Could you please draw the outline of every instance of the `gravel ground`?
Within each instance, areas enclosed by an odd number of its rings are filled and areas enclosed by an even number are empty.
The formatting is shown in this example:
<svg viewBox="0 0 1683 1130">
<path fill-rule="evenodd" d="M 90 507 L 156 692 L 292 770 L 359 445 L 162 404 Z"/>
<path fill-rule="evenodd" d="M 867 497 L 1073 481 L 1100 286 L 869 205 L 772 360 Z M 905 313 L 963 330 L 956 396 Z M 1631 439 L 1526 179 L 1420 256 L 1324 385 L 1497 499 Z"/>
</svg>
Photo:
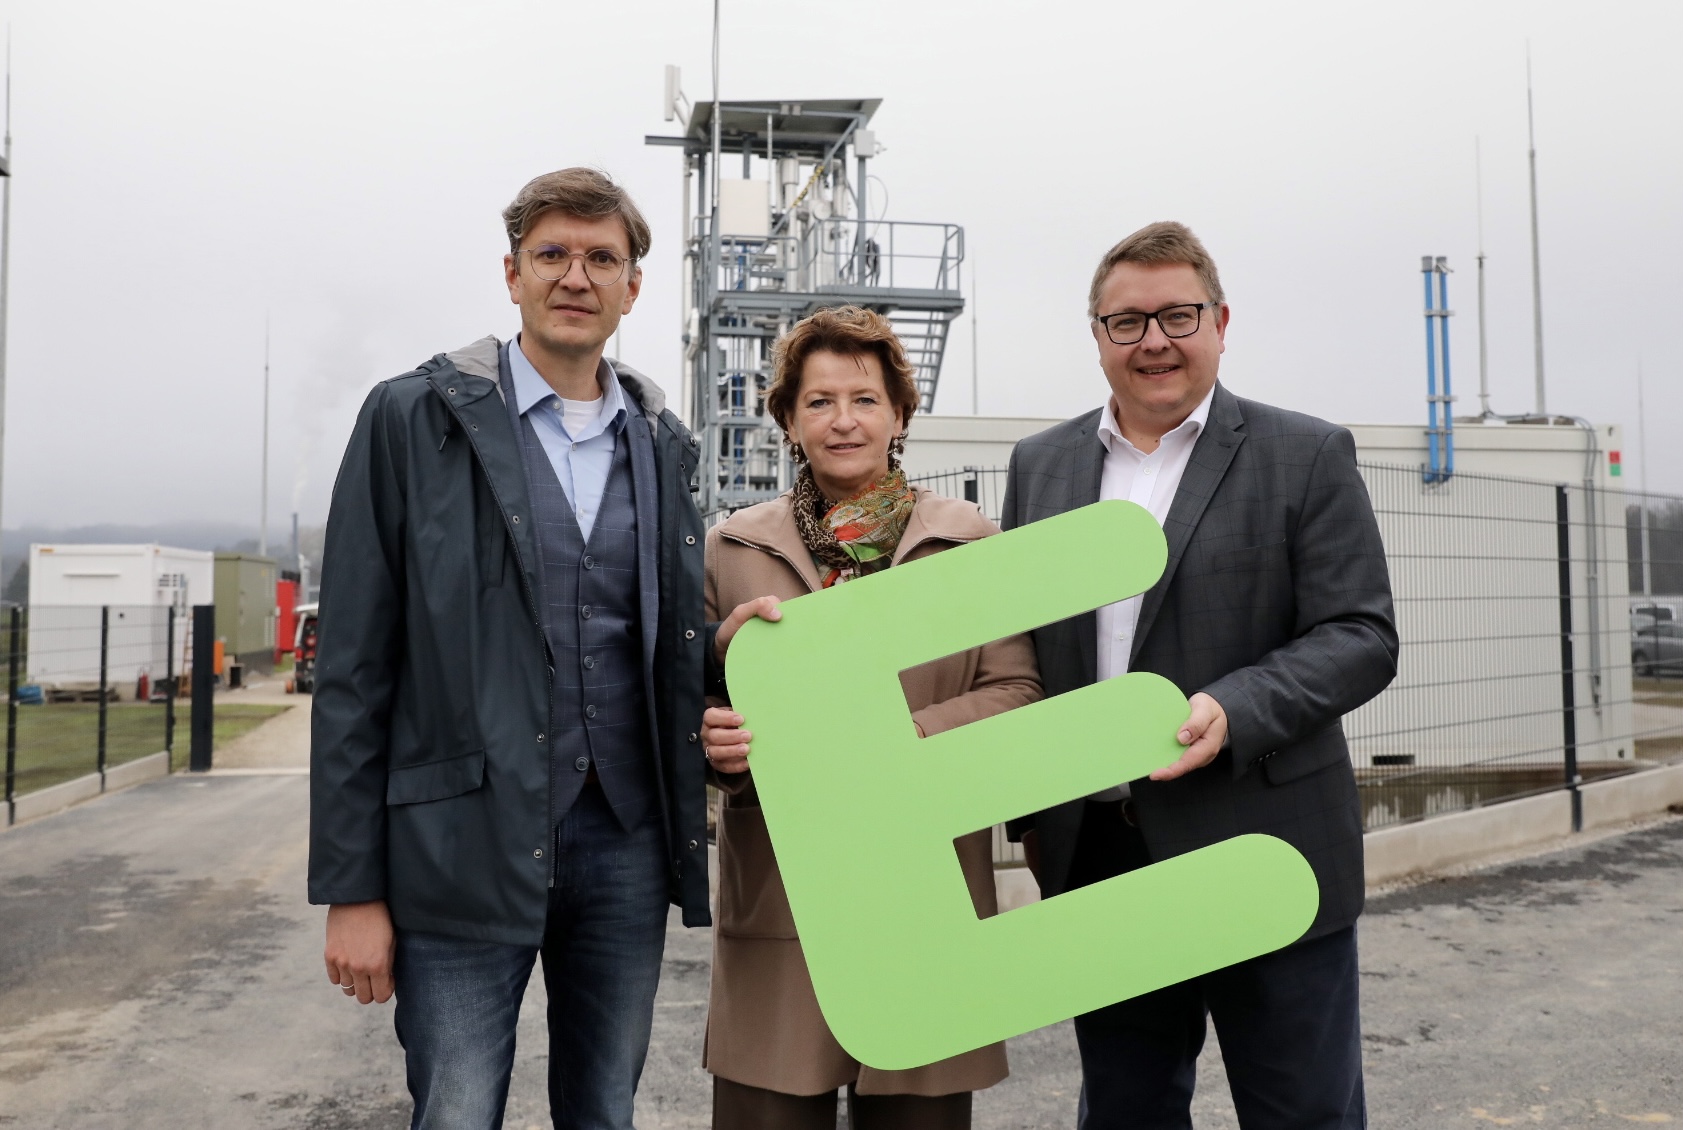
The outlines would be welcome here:
<svg viewBox="0 0 1683 1130">
<path fill-rule="evenodd" d="M 326 983 L 320 964 L 321 911 L 304 904 L 306 780 L 298 775 L 166 778 L 0 834 L 0 1127 L 157 1130 L 293 1127 L 308 1130 L 398 1130 L 408 1124 L 402 1067 L 387 1008 L 357 1008 Z M 1683 820 L 1671 820 L 1532 859 L 1377 896 L 1362 926 L 1364 1021 L 1372 1124 L 1387 1128 L 1683 1124 Z M 637 1123 L 646 1130 L 707 1126 L 710 1088 L 698 1065 L 710 937 L 673 925 Z M 1013 1040 L 1011 1079 L 977 1098 L 978 1127 L 1071 1127 L 1080 1079 L 1067 1023 Z M 545 1125 L 541 974 L 530 988 L 507 1122 L 517 1130 Z M 1201 1129 L 1234 1127 L 1212 1035 L 1194 1111 Z"/>
</svg>

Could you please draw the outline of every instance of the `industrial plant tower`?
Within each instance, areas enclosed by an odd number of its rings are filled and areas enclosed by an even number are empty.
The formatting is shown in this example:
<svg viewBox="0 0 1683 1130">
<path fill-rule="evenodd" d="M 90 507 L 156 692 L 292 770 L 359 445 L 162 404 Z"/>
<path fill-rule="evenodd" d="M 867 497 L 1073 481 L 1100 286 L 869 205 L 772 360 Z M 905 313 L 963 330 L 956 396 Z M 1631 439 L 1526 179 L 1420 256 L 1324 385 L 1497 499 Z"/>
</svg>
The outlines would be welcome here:
<svg viewBox="0 0 1683 1130">
<path fill-rule="evenodd" d="M 963 228 L 954 224 L 885 221 L 867 170 L 880 147 L 869 125 L 880 99 L 791 102 L 701 102 L 688 112 L 683 136 L 648 136 L 647 143 L 684 149 L 684 387 L 679 396 L 702 445 L 698 502 L 705 514 L 727 512 L 775 497 L 792 484 L 793 466 L 765 406 L 772 344 L 799 319 L 821 308 L 852 303 L 881 312 L 892 321 L 915 368 L 922 412 L 932 409 L 950 322 L 962 312 Z"/>
</svg>

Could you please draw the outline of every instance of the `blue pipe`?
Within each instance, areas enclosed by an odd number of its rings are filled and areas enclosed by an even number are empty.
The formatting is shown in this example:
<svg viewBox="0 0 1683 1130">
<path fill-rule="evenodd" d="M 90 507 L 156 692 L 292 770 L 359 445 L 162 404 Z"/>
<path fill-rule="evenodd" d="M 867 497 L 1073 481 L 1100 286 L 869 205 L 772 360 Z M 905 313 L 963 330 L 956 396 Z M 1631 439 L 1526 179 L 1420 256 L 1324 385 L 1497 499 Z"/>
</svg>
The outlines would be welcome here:
<svg viewBox="0 0 1683 1130">
<path fill-rule="evenodd" d="M 1432 257 L 1426 255 L 1422 260 L 1427 369 L 1428 373 L 1428 411 L 1429 421 L 1427 435 L 1428 440 L 1429 462 L 1425 478 L 1427 483 L 1441 482 L 1441 465 L 1439 443 L 1436 361 L 1435 350 L 1436 342 L 1433 324 L 1433 304 L 1432 279 L 1434 264 Z"/>
<path fill-rule="evenodd" d="M 1453 400 L 1451 380 L 1450 347 L 1450 313 L 1447 298 L 1447 279 L 1448 267 L 1441 257 L 1438 261 L 1439 273 L 1439 314 L 1441 339 L 1443 399 L 1440 403 L 1443 432 L 1443 451 L 1444 461 L 1442 480 L 1447 481 L 1454 473 Z"/>
</svg>

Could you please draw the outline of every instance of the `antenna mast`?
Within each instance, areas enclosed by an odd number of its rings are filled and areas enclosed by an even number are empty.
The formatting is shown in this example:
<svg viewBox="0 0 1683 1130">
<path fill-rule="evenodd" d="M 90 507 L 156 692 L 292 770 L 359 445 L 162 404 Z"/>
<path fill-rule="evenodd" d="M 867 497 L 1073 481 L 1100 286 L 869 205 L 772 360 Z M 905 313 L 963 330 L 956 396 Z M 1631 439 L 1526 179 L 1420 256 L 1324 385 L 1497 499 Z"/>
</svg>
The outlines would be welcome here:
<svg viewBox="0 0 1683 1130">
<path fill-rule="evenodd" d="M 1639 435 L 1638 461 L 1641 514 L 1641 557 L 1642 561 L 1641 580 L 1643 595 L 1652 595 L 1650 571 L 1650 521 L 1649 516 L 1650 500 L 1647 494 L 1644 386 L 1642 363 L 1639 356 L 1637 364 L 1638 431 Z"/>
<path fill-rule="evenodd" d="M 265 319 L 265 341 L 263 391 L 263 416 L 261 487 L 259 545 L 259 556 L 267 556 L 267 532 L 269 449 L 270 335 L 268 314 Z"/>
<path fill-rule="evenodd" d="M 9 234 L 10 188 L 12 181 L 12 139 L 10 127 L 10 70 L 11 50 L 10 29 L 8 25 L 7 34 L 5 92 L 5 118 L 3 154 L 0 158 L 0 178 L 4 183 L 0 190 L 0 244 L 0 468 L 3 468 L 5 411 L 6 407 L 7 311 L 9 290 L 9 266 L 10 238 Z M 0 491 L 4 481 L 0 480 Z"/>
<path fill-rule="evenodd" d="M 1526 59 L 1527 73 L 1527 119 L 1528 123 L 1530 214 L 1533 287 L 1535 384 L 1536 388 L 1536 411 L 1539 416 L 1547 416 L 1545 388 L 1544 351 L 1540 275 L 1539 230 L 1538 217 L 1536 160 L 1530 51 L 1528 42 Z"/>
<path fill-rule="evenodd" d="M 1485 286 L 1485 265 L 1486 257 L 1483 240 L 1482 209 L 1482 167 L 1480 139 L 1475 135 L 1475 188 L 1477 204 L 1477 290 L 1478 348 L 1481 418 L 1487 419 L 1492 416 L 1489 399 L 1486 323 Z"/>
</svg>

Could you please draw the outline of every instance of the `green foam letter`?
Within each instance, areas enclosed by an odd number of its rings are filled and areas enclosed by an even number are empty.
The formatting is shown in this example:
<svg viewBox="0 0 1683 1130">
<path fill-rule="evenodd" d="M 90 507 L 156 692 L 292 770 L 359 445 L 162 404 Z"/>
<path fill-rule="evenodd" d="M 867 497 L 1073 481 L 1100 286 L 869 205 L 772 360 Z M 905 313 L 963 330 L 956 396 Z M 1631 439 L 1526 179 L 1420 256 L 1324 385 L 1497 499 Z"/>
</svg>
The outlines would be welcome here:
<svg viewBox="0 0 1683 1130">
<path fill-rule="evenodd" d="M 1187 701 L 1169 681 L 1149 673 L 1128 674 L 924 739 L 917 738 L 898 677 L 901 670 L 1137 595 L 1157 581 L 1167 560 L 1163 532 L 1145 509 L 1109 500 L 786 603 L 780 623 L 750 621 L 732 643 L 727 662 L 733 702 L 754 734 L 751 759 L 754 778 L 821 1010 L 837 1039 L 859 1061 L 884 1070 L 919 1066 L 1278 949 L 1303 935 L 1318 908 L 1317 884 L 1306 859 L 1277 837 L 1247 834 L 985 920 L 977 919 L 953 848 L 956 837 L 1141 777 L 1178 759 L 1177 731 L 1188 715 Z"/>
</svg>

